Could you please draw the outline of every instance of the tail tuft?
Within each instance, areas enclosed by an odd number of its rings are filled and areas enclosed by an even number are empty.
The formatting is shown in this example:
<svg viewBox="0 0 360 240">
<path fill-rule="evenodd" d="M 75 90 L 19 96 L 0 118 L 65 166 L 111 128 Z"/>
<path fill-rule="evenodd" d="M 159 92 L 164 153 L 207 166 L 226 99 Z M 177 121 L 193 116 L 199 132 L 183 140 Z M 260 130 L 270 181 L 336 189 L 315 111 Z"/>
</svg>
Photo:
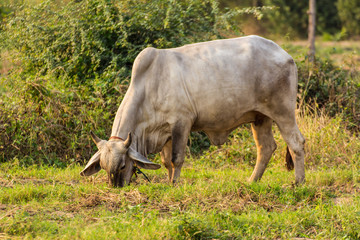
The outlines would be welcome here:
<svg viewBox="0 0 360 240">
<path fill-rule="evenodd" d="M 286 167 L 288 171 L 290 171 L 294 169 L 294 163 L 291 155 L 289 151 L 289 149 L 287 146 L 286 159 Z"/>
</svg>

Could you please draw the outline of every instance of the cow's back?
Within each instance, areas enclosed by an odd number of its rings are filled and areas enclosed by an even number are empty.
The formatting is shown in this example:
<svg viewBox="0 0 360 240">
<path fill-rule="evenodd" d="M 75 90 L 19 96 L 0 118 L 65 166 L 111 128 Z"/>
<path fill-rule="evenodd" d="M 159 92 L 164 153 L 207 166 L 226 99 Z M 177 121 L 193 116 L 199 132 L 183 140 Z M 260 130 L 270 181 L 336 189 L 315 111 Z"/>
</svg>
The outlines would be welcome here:
<svg viewBox="0 0 360 240">
<path fill-rule="evenodd" d="M 142 84 L 145 88 L 146 99 L 160 117 L 161 114 L 170 121 L 176 121 L 180 118 L 191 119 L 194 123 L 194 129 L 199 130 L 217 131 L 226 133 L 241 123 L 253 121 L 254 112 L 261 112 L 267 115 L 271 115 L 279 101 L 283 101 L 295 107 L 297 87 L 296 67 L 292 58 L 285 51 L 272 41 L 256 36 L 248 36 L 239 38 L 192 44 L 177 48 L 160 50 L 154 49 L 147 49 L 142 59 L 150 59 L 150 64 L 143 60 L 145 67 L 141 68 Z"/>
</svg>

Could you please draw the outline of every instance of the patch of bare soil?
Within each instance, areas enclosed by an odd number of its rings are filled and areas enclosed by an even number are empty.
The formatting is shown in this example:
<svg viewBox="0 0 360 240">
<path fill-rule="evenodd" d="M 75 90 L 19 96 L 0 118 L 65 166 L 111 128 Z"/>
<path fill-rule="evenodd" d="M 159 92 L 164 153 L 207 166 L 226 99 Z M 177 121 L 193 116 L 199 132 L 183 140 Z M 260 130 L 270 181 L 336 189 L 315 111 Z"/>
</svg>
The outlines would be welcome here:
<svg viewBox="0 0 360 240">
<path fill-rule="evenodd" d="M 333 201 L 334 205 L 341 206 L 346 205 L 352 202 L 353 200 L 353 198 L 349 196 L 341 196 L 343 197 L 338 197 L 333 199 Z"/>
<path fill-rule="evenodd" d="M 343 47 L 352 48 L 355 47 L 353 46 L 360 47 L 360 42 L 358 41 L 353 41 L 350 40 L 346 41 L 317 41 L 316 44 L 317 46 L 322 47 L 340 47 L 345 48 Z M 297 41 L 291 41 L 291 44 L 305 47 L 308 45 L 308 41 L 306 40 L 299 40 Z M 281 43 L 285 43 L 282 41 L 277 41 L 277 42 Z"/>
<path fill-rule="evenodd" d="M 7 240 L 10 239 L 14 240 L 19 239 L 24 239 L 22 238 L 24 237 L 20 236 L 9 235 L 5 233 L 0 233 L 0 240 L 2 239 L 6 240 L 5 239 Z"/>
<path fill-rule="evenodd" d="M 1 52 L 0 55 L 0 75 L 4 75 L 8 73 L 11 69 L 12 68 L 12 64 L 10 59 L 9 52 Z"/>
<path fill-rule="evenodd" d="M 52 214 L 57 217 L 61 217 L 62 219 L 62 217 L 69 218 L 74 218 L 74 216 L 75 216 L 73 212 L 68 212 L 62 211 L 57 210 L 56 212 L 55 210 Z"/>
<path fill-rule="evenodd" d="M 0 205 L 1 206 L 0 213 L 0 220 L 4 218 L 11 217 L 16 214 L 17 211 L 21 209 L 21 207 L 16 207 L 8 205 Z"/>
<path fill-rule="evenodd" d="M 13 188 L 15 184 L 24 185 L 31 183 L 35 185 L 47 185 L 64 184 L 69 186 L 73 186 L 79 183 L 79 181 L 77 180 L 72 180 L 67 182 L 63 181 L 55 180 L 42 179 L 30 178 L 8 179 L 0 178 L 0 187 L 11 188 Z"/>
</svg>

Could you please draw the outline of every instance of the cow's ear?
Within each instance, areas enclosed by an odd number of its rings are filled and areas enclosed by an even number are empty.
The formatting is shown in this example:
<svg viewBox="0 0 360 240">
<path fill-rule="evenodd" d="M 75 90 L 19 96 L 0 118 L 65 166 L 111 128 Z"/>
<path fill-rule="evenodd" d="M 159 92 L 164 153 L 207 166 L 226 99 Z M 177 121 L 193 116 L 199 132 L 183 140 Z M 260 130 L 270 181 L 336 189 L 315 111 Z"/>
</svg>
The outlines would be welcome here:
<svg viewBox="0 0 360 240">
<path fill-rule="evenodd" d="M 155 170 L 160 168 L 161 166 L 161 165 L 154 163 L 136 151 L 131 148 L 129 148 L 128 153 L 129 157 L 136 163 L 136 165 L 142 168 L 147 169 Z"/>
<path fill-rule="evenodd" d="M 94 154 L 85 167 L 80 174 L 82 176 L 89 176 L 94 174 L 101 170 L 100 161 L 100 151 L 99 151 Z"/>
</svg>

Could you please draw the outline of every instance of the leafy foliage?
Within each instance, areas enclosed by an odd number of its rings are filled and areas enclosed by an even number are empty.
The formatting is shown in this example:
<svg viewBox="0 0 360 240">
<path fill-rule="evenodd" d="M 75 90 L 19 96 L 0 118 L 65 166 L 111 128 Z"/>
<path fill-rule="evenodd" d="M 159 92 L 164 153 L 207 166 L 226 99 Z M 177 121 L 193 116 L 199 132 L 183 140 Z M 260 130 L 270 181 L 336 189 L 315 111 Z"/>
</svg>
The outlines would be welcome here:
<svg viewBox="0 0 360 240">
<path fill-rule="evenodd" d="M 8 18 L 4 30 L 1 34 L 2 47 L 12 54 L 12 59 L 16 64 L 11 74 L 0 79 L 3 93 L 0 105 L 0 122 L 1 140 L 0 157 L 3 161 L 17 156 L 22 157 L 27 156 L 29 162 L 42 162 L 54 164 L 89 158 L 91 149 L 87 133 L 94 127 L 100 136 L 107 136 L 103 129 L 109 129 L 118 106 L 124 94 L 129 81 L 132 63 L 139 52 L 149 46 L 160 48 L 176 47 L 190 42 L 203 41 L 222 37 L 221 31 L 237 29 L 232 19 L 237 12 L 222 12 L 218 7 L 218 2 L 214 0 L 205 0 L 167 1 L 163 0 L 145 1 L 126 0 L 122 1 L 90 0 L 82 1 L 70 1 L 65 4 L 52 1 L 45 1 L 40 4 L 19 6 L 12 17 Z"/>
<path fill-rule="evenodd" d="M 274 34 L 280 34 L 284 33 L 288 34 L 292 36 L 296 36 L 300 33 L 307 33 L 307 22 L 308 16 L 306 13 L 307 9 L 308 1 L 293 1 L 289 2 L 284 0 L 265 0 L 263 4 L 271 6 L 273 5 L 277 7 L 277 9 L 269 13 L 265 18 L 265 24 L 272 30 L 271 33 Z"/>
<path fill-rule="evenodd" d="M 266 29 L 269 29 L 268 33 L 271 34 L 281 35 L 286 34 L 292 37 L 307 37 L 308 27 L 308 1 L 297 1 L 275 0 L 265 0 L 261 2 L 267 6 L 276 6 L 277 8 L 265 15 L 265 21 L 261 24 L 264 24 Z M 317 16 L 316 31 L 321 34 L 335 34 L 341 30 L 341 24 L 336 6 L 334 0 L 317 0 L 316 8 L 317 12 L 316 11 Z"/>
<path fill-rule="evenodd" d="M 360 2 L 358 1 L 346 0 L 337 0 L 337 5 L 339 16 L 343 25 L 343 26 L 350 35 L 359 35 L 360 33 L 360 27 L 358 23 L 360 22 Z"/>
<path fill-rule="evenodd" d="M 137 54 L 146 47 L 151 46 L 159 48 L 173 47 L 193 42 L 221 37 L 219 30 L 228 27 L 228 18 L 219 11 L 217 2 L 213 0 L 201 1 L 167 1 L 163 0 L 147 1 L 137 1 L 131 0 L 121 1 L 86 0 L 82 1 L 72 1 L 68 4 L 56 9 L 50 0 L 39 5 L 21 10 L 8 23 L 5 38 L 10 49 L 16 50 L 16 59 L 22 63 L 24 70 L 32 73 L 45 74 L 66 75 L 70 80 L 72 84 L 82 84 L 101 75 L 104 81 L 112 81 L 116 78 L 125 78 L 129 76 L 132 64 Z"/>
<path fill-rule="evenodd" d="M 336 67 L 329 59 L 317 59 L 316 63 L 311 69 L 312 72 L 309 76 L 309 69 L 305 60 L 299 63 L 299 91 L 301 94 L 301 104 L 305 103 L 309 105 L 314 109 L 325 109 L 326 113 L 333 117 L 334 117 L 342 113 L 343 119 L 347 124 L 349 128 L 356 130 L 360 130 L 360 103 L 358 100 L 360 96 L 360 76 L 358 73 Z"/>
</svg>

